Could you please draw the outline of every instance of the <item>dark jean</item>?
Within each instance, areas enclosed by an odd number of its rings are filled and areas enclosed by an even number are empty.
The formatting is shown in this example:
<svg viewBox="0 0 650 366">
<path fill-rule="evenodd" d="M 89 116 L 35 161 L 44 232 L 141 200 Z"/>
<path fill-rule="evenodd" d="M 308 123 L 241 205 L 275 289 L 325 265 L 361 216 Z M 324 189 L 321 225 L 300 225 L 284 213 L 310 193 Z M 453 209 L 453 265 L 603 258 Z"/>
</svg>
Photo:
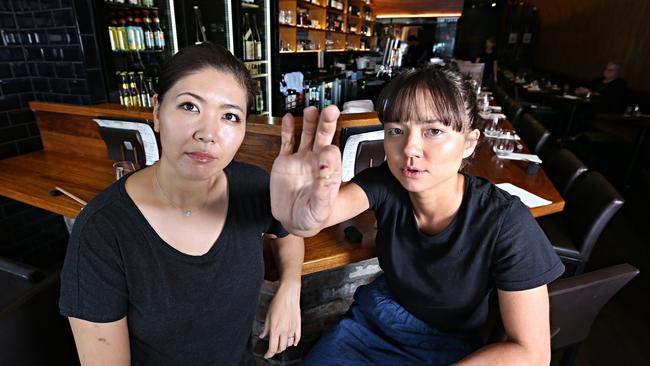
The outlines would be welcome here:
<svg viewBox="0 0 650 366">
<path fill-rule="evenodd" d="M 302 365 L 432 365 L 448 365 L 461 359 L 481 346 L 480 338 L 466 335 L 445 333 L 438 331 L 414 316 L 392 299 L 384 277 L 380 276 L 372 283 L 358 288 L 354 296 L 354 302 L 345 316 L 328 329 L 303 361 Z"/>
</svg>

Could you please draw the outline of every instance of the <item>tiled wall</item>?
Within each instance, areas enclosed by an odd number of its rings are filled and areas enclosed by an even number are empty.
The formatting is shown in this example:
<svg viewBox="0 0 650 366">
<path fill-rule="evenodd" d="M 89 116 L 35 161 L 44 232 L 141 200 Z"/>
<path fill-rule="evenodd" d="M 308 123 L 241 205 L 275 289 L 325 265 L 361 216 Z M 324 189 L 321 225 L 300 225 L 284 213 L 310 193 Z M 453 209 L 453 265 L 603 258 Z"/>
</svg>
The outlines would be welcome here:
<svg viewBox="0 0 650 366">
<path fill-rule="evenodd" d="M 92 0 L 0 0 L 0 159 L 36 151 L 43 148 L 35 118 L 28 105 L 31 100 L 80 104 L 103 103 L 106 98 L 99 55 L 93 33 Z M 67 240 L 67 233 L 61 217 L 5 198 L 0 198 L 0 256 L 5 256 L 39 265 L 60 256 Z"/>
</svg>

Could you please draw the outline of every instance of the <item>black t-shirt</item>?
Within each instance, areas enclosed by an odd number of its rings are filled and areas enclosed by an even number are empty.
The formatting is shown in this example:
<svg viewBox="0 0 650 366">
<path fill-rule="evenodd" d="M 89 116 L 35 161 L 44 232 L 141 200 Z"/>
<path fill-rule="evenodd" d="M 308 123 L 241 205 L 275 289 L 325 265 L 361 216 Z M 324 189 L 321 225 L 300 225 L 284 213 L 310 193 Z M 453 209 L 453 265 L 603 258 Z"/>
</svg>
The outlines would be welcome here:
<svg viewBox="0 0 650 366">
<path fill-rule="evenodd" d="M 262 232 L 273 233 L 281 237 L 288 234 L 271 215 L 268 173 L 255 166 L 233 162 L 225 168 L 228 184 L 229 206 L 225 224 L 219 237 L 206 254 L 197 257 L 185 254 L 163 242 L 125 191 L 126 178 L 120 179 L 92 200 L 79 216 L 73 228 L 61 277 L 60 311 L 62 315 L 97 322 L 112 322 L 127 316 L 131 350 L 132 364 L 153 365 L 185 364 L 190 365 L 238 365 L 252 361 L 250 338 L 263 275 Z"/>
<path fill-rule="evenodd" d="M 380 167 L 366 169 L 351 180 L 365 191 L 377 219 L 376 252 L 390 289 L 396 301 L 418 318 L 442 331 L 476 333 L 487 319 L 490 295 L 495 288 L 510 291 L 526 290 L 549 283 L 563 273 L 564 267 L 545 235 L 531 215 L 529 209 L 518 199 L 499 189 L 485 179 L 465 175 L 465 191 L 459 211 L 448 226 L 438 234 L 431 236 L 422 233 L 418 228 L 408 193 L 391 173 L 385 161 Z"/>
<path fill-rule="evenodd" d="M 615 113 L 622 112 L 625 106 L 626 82 L 621 78 L 614 79 L 608 83 L 604 83 L 604 77 L 599 77 L 591 82 L 589 86 L 593 92 L 597 92 L 601 95 L 597 100 L 598 102 L 595 108 L 597 112 L 606 113 Z"/>
<path fill-rule="evenodd" d="M 479 55 L 479 61 L 480 63 L 484 63 L 484 80 L 488 80 L 489 81 L 487 78 L 492 76 L 494 72 L 494 62 L 496 59 L 496 55 L 494 51 L 492 53 L 488 53 L 484 51 Z"/>
</svg>

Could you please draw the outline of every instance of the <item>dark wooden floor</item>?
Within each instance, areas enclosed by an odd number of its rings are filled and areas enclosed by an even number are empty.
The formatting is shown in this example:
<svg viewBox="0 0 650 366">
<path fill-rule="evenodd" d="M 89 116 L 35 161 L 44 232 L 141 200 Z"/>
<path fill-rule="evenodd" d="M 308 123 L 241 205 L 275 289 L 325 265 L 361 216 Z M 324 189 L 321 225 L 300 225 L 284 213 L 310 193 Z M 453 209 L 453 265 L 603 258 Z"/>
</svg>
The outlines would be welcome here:
<svg viewBox="0 0 650 366">
<path fill-rule="evenodd" d="M 586 270 L 591 270 L 625 262 L 629 263 L 640 269 L 640 274 L 618 293 L 603 309 L 599 315 L 586 342 L 581 346 L 574 366 L 627 365 L 650 365 L 650 215 L 647 210 L 650 205 L 650 193 L 641 194 L 633 192 L 626 194 L 626 205 L 613 219 L 601 236 L 592 254 Z"/>
</svg>

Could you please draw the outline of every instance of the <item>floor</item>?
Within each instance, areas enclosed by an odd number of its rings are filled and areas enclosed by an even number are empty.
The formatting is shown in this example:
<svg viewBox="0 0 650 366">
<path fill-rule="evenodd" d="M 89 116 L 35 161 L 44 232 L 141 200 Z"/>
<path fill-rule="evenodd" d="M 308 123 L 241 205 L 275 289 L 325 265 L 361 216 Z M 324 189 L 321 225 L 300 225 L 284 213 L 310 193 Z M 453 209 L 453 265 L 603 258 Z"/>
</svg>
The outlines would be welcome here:
<svg viewBox="0 0 650 366">
<path fill-rule="evenodd" d="M 650 203 L 650 199 L 634 193 L 627 193 L 625 206 L 612 220 L 597 243 L 586 271 L 626 262 L 640 269 L 640 274 L 618 293 L 603 309 L 596 320 L 589 337 L 582 345 L 576 359 L 574 366 L 626 365 L 650 365 L 650 226 L 647 221 L 647 208 Z"/>
</svg>

